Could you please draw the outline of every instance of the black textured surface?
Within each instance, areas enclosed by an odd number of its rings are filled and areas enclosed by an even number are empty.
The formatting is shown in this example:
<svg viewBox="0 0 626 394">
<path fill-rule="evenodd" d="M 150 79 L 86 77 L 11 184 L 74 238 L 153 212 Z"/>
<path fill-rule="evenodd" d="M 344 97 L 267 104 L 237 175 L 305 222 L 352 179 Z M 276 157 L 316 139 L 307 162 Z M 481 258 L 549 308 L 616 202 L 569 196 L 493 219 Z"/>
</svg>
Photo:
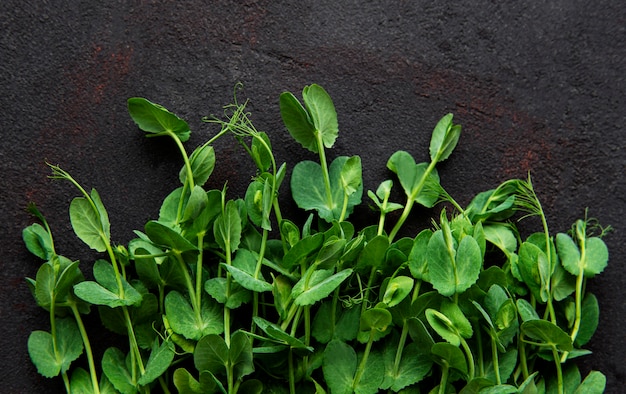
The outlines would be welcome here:
<svg viewBox="0 0 626 394">
<path fill-rule="evenodd" d="M 162 104 L 189 121 L 194 133 L 188 145 L 190 150 L 216 131 L 201 123 L 201 116 L 221 113 L 221 107 L 230 102 L 234 83 L 243 81 L 257 127 L 271 134 L 279 160 L 292 164 L 308 155 L 286 136 L 276 105 L 280 91 L 289 90 L 299 93 L 304 85 L 316 82 L 327 88 L 339 113 L 340 135 L 332 155 L 361 154 L 367 189 L 374 189 L 387 175 L 384 162 L 396 149 L 408 149 L 418 160 L 426 160 L 429 134 L 439 117 L 450 111 L 465 129 L 453 157 L 439 167 L 443 185 L 461 203 L 511 177 L 525 177 L 530 170 L 553 231 L 564 231 L 590 207 L 590 214 L 616 229 L 606 240 L 610 250 L 609 268 L 589 284 L 601 305 L 600 327 L 588 347 L 594 352 L 582 361 L 583 369 L 600 369 L 608 378 L 607 393 L 618 393 L 626 383 L 625 345 L 626 289 L 624 230 L 626 150 L 625 117 L 626 9 L 620 1 L 465 1 L 453 2 L 400 1 L 168 1 L 57 1 L 53 2 L 4 0 L 0 14 L 0 105 L 2 109 L 0 149 L 0 251 L 0 314 L 3 324 L 0 339 L 0 392 L 13 393 L 61 392 L 62 382 L 39 377 L 25 350 L 29 331 L 47 327 L 47 316 L 32 300 L 23 277 L 35 275 L 39 262 L 27 253 L 21 242 L 21 229 L 33 221 L 24 209 L 29 201 L 35 201 L 51 223 L 60 253 L 82 261 L 87 271 L 95 256 L 73 237 L 66 209 L 75 192 L 68 184 L 49 181 L 45 160 L 60 165 L 86 186 L 99 190 L 111 218 L 113 238 L 123 244 L 149 219 L 156 217 L 161 200 L 175 185 L 180 162 L 173 145 L 143 138 L 126 113 L 126 97 L 143 96 Z M 241 194 L 253 170 L 242 150 L 227 138 L 217 145 L 218 165 L 210 186 L 219 188 L 228 178 L 231 195 Z M 109 335 L 103 331 L 94 335 L 101 339 Z"/>
</svg>

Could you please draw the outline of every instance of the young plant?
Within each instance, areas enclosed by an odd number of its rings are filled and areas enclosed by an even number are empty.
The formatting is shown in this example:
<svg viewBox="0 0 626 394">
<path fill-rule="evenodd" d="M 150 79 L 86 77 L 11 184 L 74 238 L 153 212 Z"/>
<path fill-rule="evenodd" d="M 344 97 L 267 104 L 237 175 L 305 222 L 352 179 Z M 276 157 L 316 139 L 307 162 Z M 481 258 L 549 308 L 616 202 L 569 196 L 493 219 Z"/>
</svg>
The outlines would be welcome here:
<svg viewBox="0 0 626 394">
<path fill-rule="evenodd" d="M 188 154 L 184 144 L 191 134 L 187 123 L 163 107 L 140 97 L 128 99 L 128 113 L 147 137 L 167 136 L 178 146 L 184 163 L 179 173 L 180 184 L 165 197 L 156 218 L 147 222 L 125 246 L 113 244 L 108 215 L 97 190 L 86 191 L 68 172 L 51 165 L 53 178 L 68 180 L 81 194 L 70 203 L 70 220 L 75 233 L 86 245 L 104 255 L 92 265 L 94 281 L 85 280 L 77 262 L 57 254 L 49 225 L 34 204 L 29 209 L 39 221 L 23 230 L 26 247 L 44 261 L 34 279 L 27 280 L 37 303 L 49 312 L 50 331 L 34 331 L 28 341 L 29 354 L 38 371 L 46 377 L 61 376 L 67 392 L 96 393 L 147 393 L 151 391 L 189 393 L 361 393 L 395 392 L 602 393 L 606 379 L 602 373 L 594 370 L 583 380 L 575 363 L 598 325 L 598 300 L 587 290 L 586 281 L 604 270 L 609 253 L 602 238 L 608 231 L 587 218 L 577 221 L 569 233 L 550 234 L 544 210 L 530 180 L 512 179 L 478 195 L 463 209 L 443 187 L 435 166 L 450 156 L 460 139 L 461 126 L 452 123 L 452 113 L 442 117 L 432 132 L 427 163 L 417 163 L 407 150 L 393 153 L 386 165 L 395 178 L 382 181 L 375 192 L 367 192 L 378 214 L 369 226 L 358 228 L 348 220 L 363 195 L 363 168 L 360 156 L 338 156 L 328 164 L 328 153 L 338 137 L 337 113 L 329 95 L 320 85 L 305 86 L 301 102 L 289 91 L 280 96 L 280 113 L 289 134 L 303 147 L 318 155 L 319 163 L 307 160 L 294 165 L 290 181 L 291 193 L 298 207 L 312 212 L 302 224 L 284 217 L 278 197 L 288 166 L 277 164 L 269 134 L 256 129 L 245 102 L 226 105 L 223 117 L 205 117 L 206 124 L 219 127 L 218 133 Z M 226 186 L 210 184 L 211 173 L 220 169 L 213 142 L 226 134 L 235 137 L 257 167 L 244 196 L 231 197 Z M 108 344 L 101 360 L 95 360 L 88 334 L 81 316 L 96 308 L 105 328 L 129 340 L 125 350 Z M 403 230 L 415 203 L 434 209 L 433 224 L 413 235 Z M 529 215 L 541 218 L 542 231 L 523 237 L 516 223 Z M 407 198 L 403 204 L 390 201 L 395 180 Z M 71 365 L 85 352 L 89 371 Z"/>
</svg>

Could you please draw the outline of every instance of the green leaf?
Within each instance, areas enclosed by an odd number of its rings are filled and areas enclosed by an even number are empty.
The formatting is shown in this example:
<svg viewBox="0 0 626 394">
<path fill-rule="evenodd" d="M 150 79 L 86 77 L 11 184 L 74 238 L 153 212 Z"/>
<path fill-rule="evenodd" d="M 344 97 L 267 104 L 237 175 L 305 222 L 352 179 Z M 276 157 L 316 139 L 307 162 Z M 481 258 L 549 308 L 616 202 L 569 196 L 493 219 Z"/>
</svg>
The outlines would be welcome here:
<svg viewBox="0 0 626 394">
<path fill-rule="evenodd" d="M 241 241 L 242 229 L 242 220 L 236 202 L 233 200 L 229 200 L 226 204 L 224 211 L 214 222 L 213 232 L 217 243 L 224 250 L 236 251 Z"/>
<path fill-rule="evenodd" d="M 220 335 L 211 334 L 203 337 L 199 340 L 194 351 L 194 364 L 197 370 L 200 371 L 209 370 L 213 375 L 224 374 L 225 375 L 229 360 L 229 349 L 225 341 Z"/>
<path fill-rule="evenodd" d="M 324 378 L 328 387 L 333 394 L 353 394 L 353 389 L 352 384 L 357 365 L 357 355 L 353 348 L 347 344 L 339 340 L 332 340 L 326 347 L 324 351 L 324 355 L 322 367 Z"/>
<path fill-rule="evenodd" d="M 346 240 L 342 238 L 337 238 L 333 235 L 331 238 L 325 241 L 317 255 L 313 263 L 317 268 L 322 269 L 332 269 L 337 265 L 339 260 L 343 253 L 346 244 Z"/>
<path fill-rule="evenodd" d="M 315 234 L 304 237 L 292 246 L 290 250 L 283 256 L 283 266 L 289 269 L 296 265 L 301 264 L 306 259 L 314 255 L 322 245 L 324 241 L 324 233 L 315 233 Z"/>
<path fill-rule="evenodd" d="M 166 315 L 173 330 L 188 339 L 197 340 L 206 335 L 213 334 L 220 334 L 223 330 L 223 317 L 222 308 L 217 304 L 204 297 L 202 299 L 201 313 L 198 321 L 192 307 L 185 297 L 177 291 L 170 291 L 165 298 L 165 307 Z"/>
<path fill-rule="evenodd" d="M 226 308 L 235 309 L 241 306 L 242 304 L 250 301 L 252 297 L 250 291 L 244 288 L 237 283 L 230 283 L 230 293 L 228 297 L 226 295 L 227 279 L 222 277 L 215 277 L 204 282 L 204 290 L 219 303 L 224 304 Z"/>
<path fill-rule="evenodd" d="M 511 227 L 507 225 L 499 223 L 492 223 L 483 226 L 483 232 L 484 230 L 486 240 L 488 241 L 497 247 L 507 255 L 514 253 L 517 249 L 517 239 Z"/>
<path fill-rule="evenodd" d="M 482 256 L 480 248 L 475 239 L 471 236 L 464 236 L 457 248 L 451 240 L 451 236 L 445 236 L 443 230 L 437 230 L 430 238 L 428 245 L 428 267 L 429 279 L 435 289 L 441 294 L 445 296 L 449 296 L 463 292 L 476 282 L 479 276 L 482 265 Z"/>
<path fill-rule="evenodd" d="M 340 219 L 344 198 L 344 189 L 341 182 L 341 171 L 349 158 L 345 156 L 338 156 L 331 164 L 329 170 L 330 183 L 332 195 L 332 202 L 328 202 L 322 168 L 318 163 L 306 160 L 298 163 L 293 169 L 291 180 L 291 188 L 293 199 L 301 209 L 310 210 L 316 210 L 321 218 L 329 222 Z M 355 192 L 348 197 L 348 201 L 346 217 L 352 213 L 354 207 L 361 202 L 363 185 L 361 183 Z"/>
<path fill-rule="evenodd" d="M 438 200 L 440 190 L 439 177 L 435 168 L 427 175 L 428 163 L 424 163 L 416 164 L 412 156 L 407 151 L 397 151 L 388 159 L 387 166 L 390 170 L 397 174 L 398 178 L 403 189 L 408 198 L 415 201 L 428 208 L 433 207 Z"/>
<path fill-rule="evenodd" d="M 204 371 L 200 372 L 200 378 L 198 382 L 185 368 L 178 368 L 174 371 L 173 378 L 174 384 L 180 394 L 209 394 L 217 391 L 217 386 L 209 371 Z"/>
<path fill-rule="evenodd" d="M 244 377 L 254 372 L 252 344 L 247 334 L 242 331 L 237 331 L 231 336 L 231 340 L 229 350 L 229 362 L 233 367 L 233 371 L 235 379 L 240 380 Z"/>
<path fill-rule="evenodd" d="M 56 318 L 56 339 L 57 347 L 55 352 L 53 338 L 50 333 L 43 331 L 34 331 L 30 334 L 27 345 L 29 354 L 33 363 L 41 375 L 49 378 L 57 376 L 62 372 L 66 372 L 69 368 L 71 363 L 79 357 L 83 351 L 83 343 L 77 326 L 75 322 L 72 318 Z"/>
<path fill-rule="evenodd" d="M 244 288 L 256 292 L 272 291 L 272 285 L 264 280 L 264 279 L 260 274 L 258 279 L 254 277 L 256 265 L 256 259 L 252 252 L 251 252 L 246 249 L 239 249 L 232 265 L 221 264 L 222 267 L 229 271 L 236 282 Z"/>
<path fill-rule="evenodd" d="M 145 226 L 145 231 L 151 241 L 156 244 L 178 252 L 197 250 L 197 247 L 186 239 L 178 232 L 172 228 L 162 223 L 155 221 L 149 221 Z"/>
<path fill-rule="evenodd" d="M 295 349 L 301 349 L 306 350 L 312 352 L 313 348 L 306 345 L 298 339 L 288 334 L 278 326 L 258 316 L 254 316 L 253 319 L 254 323 L 273 340 L 281 344 L 287 345 Z"/>
<path fill-rule="evenodd" d="M 432 162 L 440 162 L 446 160 L 450 155 L 456 146 L 460 137 L 461 127 L 460 125 L 456 125 L 452 124 L 453 114 L 448 114 L 439 120 L 433 131 L 431 138 L 429 152 L 430 150 L 430 157 Z"/>
<path fill-rule="evenodd" d="M 427 353 L 422 353 L 415 343 L 410 343 L 402 349 L 402 355 L 397 370 L 394 371 L 394 365 L 397 349 L 398 341 L 389 341 L 385 347 L 383 355 L 385 363 L 385 377 L 380 389 L 391 389 L 395 393 L 408 386 L 419 382 L 430 372 L 433 362 Z"/>
<path fill-rule="evenodd" d="M 587 293 L 582 301 L 581 312 L 581 322 L 579 330 L 574 342 L 574 343 L 578 348 L 586 344 L 592 337 L 598 327 L 599 319 L 599 306 L 596 298 L 592 293 Z"/>
<path fill-rule="evenodd" d="M 123 306 L 138 305 L 141 301 L 141 294 L 134 290 L 131 285 L 124 281 L 123 285 L 125 293 L 123 298 L 119 294 L 108 289 L 96 282 L 90 281 L 85 281 L 74 286 L 74 291 L 77 297 L 92 304 L 99 305 L 105 305 L 113 308 Z"/>
<path fill-rule="evenodd" d="M 250 148 L 253 158 L 258 167 L 261 171 L 265 171 L 269 169 L 272 165 L 272 148 L 270 140 L 268 136 L 265 132 L 259 132 L 256 134 L 254 134 L 252 140 Z"/>
<path fill-rule="evenodd" d="M 602 373 L 598 371 L 591 371 L 576 390 L 573 394 L 600 394 L 604 392 L 606 384 L 606 376 Z"/>
<path fill-rule="evenodd" d="M 346 279 L 353 273 L 352 269 L 345 269 L 337 273 L 326 277 L 319 281 L 312 279 L 308 285 L 303 282 L 304 278 L 299 281 L 294 287 L 293 292 L 295 297 L 294 299 L 294 303 L 301 306 L 312 305 L 318 301 L 326 297 L 333 291 Z"/>
<path fill-rule="evenodd" d="M 280 95 L 280 101 L 279 99 L 281 117 L 287 129 L 293 138 L 305 148 L 314 153 L 318 153 L 318 148 L 315 127 L 307 111 L 293 94 L 289 92 L 285 92 Z"/>
<path fill-rule="evenodd" d="M 386 252 L 389 247 L 389 240 L 387 236 L 383 235 L 377 235 L 366 243 L 363 249 L 357 259 L 356 271 L 361 273 L 368 272 L 374 267 L 379 267 L 384 261 Z"/>
<path fill-rule="evenodd" d="M 522 323 L 521 328 L 522 334 L 531 339 L 538 341 L 546 346 L 554 346 L 559 350 L 568 352 L 574 349 L 570 336 L 557 326 L 549 321 L 543 320 L 529 320 Z"/>
<path fill-rule="evenodd" d="M 102 360 L 102 369 L 104 373 L 109 380 L 118 391 L 125 394 L 137 393 L 136 382 L 133 382 L 131 375 L 127 368 L 125 357 L 122 351 L 114 347 L 109 347 L 104 353 Z"/>
<path fill-rule="evenodd" d="M 108 262 L 104 260 L 97 260 L 93 268 L 94 279 L 98 282 L 89 281 L 81 282 L 74 286 L 74 291 L 77 297 L 92 304 L 99 305 L 105 305 L 113 308 L 124 305 L 127 306 L 140 304 L 142 299 L 141 294 L 123 278 L 120 278 L 124 292 L 122 297 L 118 284 L 113 266 Z"/>
<path fill-rule="evenodd" d="M 376 330 L 382 332 L 386 330 L 388 326 L 392 324 L 392 316 L 390 312 L 386 309 L 374 307 L 370 309 L 365 310 L 361 315 L 360 320 L 360 331 L 367 331 Z"/>
<path fill-rule="evenodd" d="M 515 348 L 508 350 L 504 353 L 498 353 L 498 362 L 500 378 L 502 382 L 506 382 L 509 378 L 516 366 L 518 361 L 518 354 Z M 485 377 L 495 383 L 496 382 L 495 371 L 493 360 L 489 360 L 489 362 L 485 363 Z M 516 393 L 518 391 L 513 391 Z"/>
<path fill-rule="evenodd" d="M 423 229 L 416 237 L 412 248 L 408 258 L 408 262 L 411 274 L 415 279 L 424 280 L 428 274 L 428 266 L 427 262 L 428 254 L 428 244 L 433 232 L 429 229 Z"/>
<path fill-rule="evenodd" d="M 174 344 L 168 341 L 165 341 L 159 345 L 155 340 L 155 345 L 151 352 L 143 375 L 138 379 L 138 384 L 144 386 L 149 384 L 155 380 L 164 373 L 166 372 L 171 365 L 175 355 L 174 348 Z"/>
<path fill-rule="evenodd" d="M 199 186 L 203 186 L 208 180 L 214 169 L 216 159 L 214 149 L 211 145 L 203 145 L 194 150 L 194 151 L 189 158 L 192 172 L 194 185 Z M 182 167 L 179 173 L 180 182 L 184 185 L 187 180 L 187 171 L 185 166 Z"/>
<path fill-rule="evenodd" d="M 128 110 L 131 117 L 140 129 L 148 133 L 148 136 L 158 136 L 172 134 L 176 135 L 182 143 L 188 140 L 190 133 L 188 124 L 183 120 L 160 105 L 151 102 L 144 98 L 135 97 L 128 99 Z"/>
<path fill-rule="evenodd" d="M 584 266 L 584 273 L 585 277 L 590 278 L 602 272 L 607 265 L 608 261 L 608 250 L 603 240 L 598 237 L 586 238 L 586 258 Z"/>
<path fill-rule="evenodd" d="M 550 290 L 551 290 L 553 299 L 557 301 L 561 301 L 571 295 L 575 291 L 576 287 L 576 277 L 572 275 L 564 269 L 560 262 L 557 262 L 554 267 L 554 271 L 550 279 Z"/>
<path fill-rule="evenodd" d="M 239 387 L 238 392 L 244 393 L 257 394 L 262 394 L 264 389 L 263 383 L 260 380 L 256 379 L 250 379 L 250 380 L 243 381 Z"/>
<path fill-rule="evenodd" d="M 540 318 L 536 311 L 529 302 L 524 299 L 520 298 L 516 301 L 517 310 L 523 322 L 530 320 L 539 320 Z"/>
<path fill-rule="evenodd" d="M 318 309 L 313 320 L 312 329 L 312 336 L 319 342 L 326 344 L 333 339 L 339 339 L 345 341 L 349 341 L 357 337 L 359 329 L 359 324 L 360 308 L 356 306 L 345 308 L 336 308 L 335 313 L 335 326 L 332 325 L 332 301 L 329 300 L 322 303 Z"/>
<path fill-rule="evenodd" d="M 515 207 L 516 195 L 518 191 L 519 180 L 509 180 L 501 184 L 498 188 L 479 193 L 474 198 L 466 208 L 465 213 L 473 222 L 482 221 L 501 221 L 510 217 L 515 213 Z"/>
<path fill-rule="evenodd" d="M 206 193 L 201 186 L 195 185 L 191 192 L 184 209 L 182 218 L 180 222 L 187 222 L 196 219 L 205 209 L 209 202 L 208 197 Z"/>
<path fill-rule="evenodd" d="M 548 290 L 551 272 L 546 254 L 537 246 L 529 242 L 524 242 L 520 247 L 518 265 L 519 272 L 523 280 L 535 297 L 543 302 L 547 302 L 549 295 Z"/>
<path fill-rule="evenodd" d="M 461 342 L 461 338 L 470 338 L 473 334 L 473 330 L 470 322 L 465 316 L 457 304 L 447 301 L 445 301 L 440 308 L 441 312 L 430 308 L 425 311 L 426 318 L 431 326 L 444 340 L 458 347 Z"/>
<path fill-rule="evenodd" d="M 78 197 L 73 199 L 70 205 L 70 220 L 75 233 L 81 240 L 91 248 L 99 252 L 104 252 L 107 250 L 108 240 L 110 235 L 103 223 L 98 210 L 94 208 L 89 200 L 83 197 Z M 92 196 L 97 194 L 94 189 L 92 192 Z"/>
<path fill-rule="evenodd" d="M 603 240 L 597 237 L 585 238 L 579 241 L 584 247 L 585 252 L 584 256 L 572 238 L 568 235 L 560 232 L 556 237 L 556 244 L 559 256 L 564 268 L 573 275 L 578 276 L 582 268 L 585 277 L 590 278 L 602 272 L 607 265 L 608 261 L 608 250 Z"/>
<path fill-rule="evenodd" d="M 458 347 L 448 343 L 435 343 L 431 349 L 431 353 L 435 362 L 439 364 L 448 366 L 466 375 L 468 371 L 467 362 L 463 352 Z"/>
<path fill-rule="evenodd" d="M 325 148 L 330 148 L 333 146 L 338 134 L 337 114 L 332 100 L 326 91 L 320 86 L 315 84 L 304 87 L 302 94 L 304 103 L 308 113 L 317 133 L 321 135 L 321 139 Z"/>
<path fill-rule="evenodd" d="M 70 295 L 70 291 L 73 285 L 83 280 L 82 274 L 78 267 L 78 262 L 69 262 L 69 265 L 64 265 L 63 271 L 60 272 L 57 277 L 55 273 L 55 269 L 52 262 L 47 262 L 41 265 L 36 276 L 34 294 L 38 305 L 47 310 L 49 310 L 53 302 L 56 304 L 67 300 Z M 66 260 L 61 255 L 59 259 Z"/>
<path fill-rule="evenodd" d="M 245 195 L 246 208 L 250 219 L 254 224 L 267 230 L 271 230 L 271 223 L 269 217 L 271 206 L 272 197 L 271 188 L 271 182 L 266 178 L 257 178 L 249 185 Z"/>
<path fill-rule="evenodd" d="M 362 182 L 362 177 L 361 158 L 358 156 L 352 156 L 345 162 L 340 172 L 341 185 L 347 196 L 351 195 L 358 191 L 361 186 Z"/>
<path fill-rule="evenodd" d="M 49 260 L 54 254 L 53 241 L 51 236 L 45 228 L 37 223 L 35 223 L 23 229 L 22 234 L 22 238 L 28 250 L 36 256 L 44 260 Z"/>
<path fill-rule="evenodd" d="M 397 276 L 390 280 L 386 288 L 385 293 L 383 297 L 383 302 L 390 308 L 398 304 L 408 296 L 412 292 L 414 283 L 413 279 L 406 276 Z"/>
</svg>

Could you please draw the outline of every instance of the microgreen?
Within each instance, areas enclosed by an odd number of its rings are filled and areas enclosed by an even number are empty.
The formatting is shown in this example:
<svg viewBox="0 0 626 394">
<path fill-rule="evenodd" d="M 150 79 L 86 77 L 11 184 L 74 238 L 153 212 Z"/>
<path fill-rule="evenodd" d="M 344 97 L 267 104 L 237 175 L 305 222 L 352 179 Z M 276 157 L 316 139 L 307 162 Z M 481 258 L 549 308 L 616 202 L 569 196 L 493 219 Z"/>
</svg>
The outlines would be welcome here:
<svg viewBox="0 0 626 394">
<path fill-rule="evenodd" d="M 69 205 L 70 223 L 77 237 L 101 255 L 91 266 L 93 280 L 86 280 L 78 262 L 57 253 L 50 224 L 33 204 L 28 209 L 39 221 L 22 230 L 26 249 L 44 261 L 28 284 L 38 305 L 49 312 L 49 331 L 35 330 L 28 339 L 28 350 L 37 371 L 45 377 L 61 376 L 67 392 L 96 393 L 264 393 L 376 393 L 380 392 L 483 393 L 603 392 L 607 380 L 601 372 L 592 371 L 583 379 L 573 359 L 589 353 L 585 348 L 599 324 L 599 301 L 587 289 L 586 282 L 602 272 L 608 263 L 608 250 L 602 238 L 608 231 L 586 217 L 575 222 L 570 232 L 552 233 L 531 179 L 512 179 L 477 195 L 463 208 L 445 189 L 435 166 L 451 156 L 460 139 L 462 126 L 453 123 L 453 114 L 444 115 L 434 128 L 428 148 L 429 162 L 417 163 L 409 151 L 396 151 L 387 160 L 390 178 L 381 181 L 375 191 L 366 190 L 375 214 L 371 224 L 361 229 L 348 220 L 362 199 L 364 162 L 358 155 L 329 157 L 339 133 L 337 114 L 329 94 L 318 84 L 303 88 L 302 103 L 290 91 L 281 94 L 279 110 L 288 134 L 305 149 L 318 155 L 318 161 L 306 160 L 293 165 L 289 182 L 292 197 L 300 208 L 311 212 L 304 223 L 283 217 L 278 193 L 288 172 L 286 163 L 279 164 L 270 142 L 284 137 L 259 131 L 236 94 L 221 116 L 205 117 L 204 122 L 220 130 L 188 155 L 185 145 L 191 134 L 188 123 L 162 106 L 141 98 L 128 99 L 128 113 L 147 137 L 169 137 L 179 149 L 184 163 L 178 174 L 180 184 L 164 197 L 160 210 L 124 245 L 116 242 L 103 197 L 93 188 L 90 192 L 61 167 L 51 164 L 52 178 L 69 181 L 79 192 Z M 229 134 L 239 142 L 256 167 L 244 196 L 231 198 L 226 186 L 212 190 L 211 173 L 222 170 L 213 143 Z M 103 350 L 101 360 L 95 360 L 88 333 L 101 327 L 85 327 L 83 316 L 96 309 L 105 328 L 128 342 L 115 339 Z M 403 225 L 412 218 L 415 203 L 432 210 L 433 225 L 410 234 Z M 525 235 L 516 224 L 532 215 L 541 221 L 540 231 Z M 88 370 L 75 366 L 84 352 Z M 391 200 L 401 194 L 402 202 Z"/>
</svg>

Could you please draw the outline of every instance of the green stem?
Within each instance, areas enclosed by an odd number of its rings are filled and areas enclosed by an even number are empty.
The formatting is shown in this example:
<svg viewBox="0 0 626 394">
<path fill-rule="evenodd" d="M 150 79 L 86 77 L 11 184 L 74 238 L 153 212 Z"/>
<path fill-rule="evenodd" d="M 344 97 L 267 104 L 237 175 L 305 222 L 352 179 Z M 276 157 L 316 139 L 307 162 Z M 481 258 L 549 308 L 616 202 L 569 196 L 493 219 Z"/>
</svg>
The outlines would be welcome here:
<svg viewBox="0 0 626 394">
<path fill-rule="evenodd" d="M 288 359 L 289 381 L 289 390 L 290 394 L 296 394 L 295 383 L 295 375 L 293 363 L 293 350 L 294 349 L 290 348 L 288 354 Z"/>
<path fill-rule="evenodd" d="M 576 283 L 575 304 L 575 320 L 573 328 L 570 336 L 573 344 L 576 339 L 580 328 L 582 316 L 582 298 L 584 278 L 584 271 L 581 267 Z M 564 352 L 561 358 L 561 362 L 565 362 L 570 352 Z M 583 255 L 581 252 L 581 261 L 583 261 Z"/>
<path fill-rule="evenodd" d="M 187 265 L 182 257 L 182 253 L 174 250 L 173 252 L 176 259 L 179 264 L 185 278 L 185 282 L 187 287 L 187 291 L 188 291 L 197 321 L 201 321 L 201 311 L 199 307 L 199 302 L 196 298 L 196 294 L 194 286 L 190 275 L 189 270 Z"/>
<path fill-rule="evenodd" d="M 373 328 L 370 332 L 369 339 L 366 345 L 361 361 L 358 366 L 353 382 L 352 386 L 353 390 L 357 387 L 365 370 L 365 368 L 374 339 L 375 334 Z"/>
<path fill-rule="evenodd" d="M 560 358 L 557 351 L 556 346 L 552 345 L 551 347 L 556 368 L 557 372 L 558 393 L 560 394 L 564 394 L 563 376 L 561 366 Z"/>
<path fill-rule="evenodd" d="M 478 372 L 479 376 L 485 376 L 484 361 L 483 347 L 482 340 L 482 336 L 480 332 L 479 331 L 476 337 L 478 356 Z"/>
<path fill-rule="evenodd" d="M 468 368 L 469 380 L 473 379 L 475 375 L 475 365 L 473 356 L 468 344 L 467 343 L 464 338 L 461 338 L 461 345 L 464 350 L 465 351 L 468 363 Z"/>
<path fill-rule="evenodd" d="M 441 378 L 439 386 L 438 394 L 445 394 L 446 392 L 447 383 L 449 371 L 449 367 L 447 362 L 443 361 L 444 365 L 442 366 L 441 377 Z"/>
<path fill-rule="evenodd" d="M 327 205 L 330 210 L 334 209 L 333 204 L 332 191 L 330 183 L 330 179 L 326 157 L 323 143 L 321 133 L 316 132 L 316 134 L 320 163 L 323 174 L 324 181 L 326 192 Z"/>
<path fill-rule="evenodd" d="M 499 385 L 501 384 L 501 378 L 499 368 L 499 360 L 496 339 L 491 335 L 491 339 L 492 361 L 496 380 L 496 384 Z"/>
<path fill-rule="evenodd" d="M 231 332 L 230 321 L 230 308 L 224 306 L 224 333 L 225 341 L 228 347 L 230 347 L 230 336 Z M 229 241 L 225 241 L 225 249 L 226 265 L 229 266 L 232 264 L 231 247 Z M 228 300 L 230 296 L 231 286 L 231 280 L 232 280 L 230 271 L 226 271 L 226 300 Z"/>
<path fill-rule="evenodd" d="M 134 366 L 136 364 L 139 368 L 140 376 L 144 374 L 145 370 L 140 352 L 134 331 L 131 319 L 126 305 L 121 306 L 126 324 L 129 338 L 129 342 L 131 355 L 131 359 L 135 359 L 135 363 L 133 363 L 133 373 L 135 369 Z M 134 378 L 133 381 L 137 381 Z"/>
<path fill-rule="evenodd" d="M 198 253 L 196 265 L 196 290 L 195 294 L 196 302 L 195 308 L 201 311 L 202 281 L 203 256 L 203 240 L 205 235 L 205 231 L 202 231 L 197 235 L 198 239 L 197 246 L 199 251 Z"/>
<path fill-rule="evenodd" d="M 70 306 L 76 321 L 83 343 L 87 357 L 89 368 L 90 375 L 92 383 L 93 393 L 98 394 L 100 393 L 97 374 L 94 360 L 93 353 L 87 333 L 83 322 L 75 302 L 71 302 Z"/>
<path fill-rule="evenodd" d="M 579 267 L 579 271 L 576 282 L 575 301 L 575 319 L 573 328 L 570 336 L 573 342 L 575 341 L 577 336 L 580 329 L 581 322 L 582 316 L 582 300 L 584 280 L 584 271 L 582 267 Z M 580 261 L 582 262 L 586 261 L 586 255 L 585 240 L 584 235 L 580 240 Z M 568 356 L 569 352 L 564 352 L 561 359 L 561 362 L 565 362 Z"/>
<path fill-rule="evenodd" d="M 404 321 L 399 342 L 396 352 L 394 363 L 393 372 L 394 376 L 397 376 L 403 352 L 408 334 L 409 329 L 408 320 L 404 320 Z"/>
<path fill-rule="evenodd" d="M 189 189 L 192 190 L 194 187 L 194 181 L 193 174 L 189 157 L 182 143 L 182 142 L 176 134 L 168 130 L 167 134 L 172 138 L 173 138 L 179 149 L 183 158 L 186 171 L 187 179 L 187 184 L 189 185 Z"/>
<path fill-rule="evenodd" d="M 385 219 L 386 215 L 382 210 L 379 219 L 378 227 L 377 231 L 377 235 L 382 235 L 384 230 Z"/>
<path fill-rule="evenodd" d="M 344 196 L 343 200 L 342 209 L 340 216 L 339 221 L 340 222 L 344 221 L 347 213 L 348 202 L 349 198 L 348 194 L 344 192 Z"/>
<path fill-rule="evenodd" d="M 519 340 L 518 345 L 519 343 L 519 355 L 520 363 L 524 380 L 525 380 L 530 376 L 528 368 L 527 358 L 526 353 L 525 342 L 523 338 L 523 334 L 520 334 Z"/>
</svg>

